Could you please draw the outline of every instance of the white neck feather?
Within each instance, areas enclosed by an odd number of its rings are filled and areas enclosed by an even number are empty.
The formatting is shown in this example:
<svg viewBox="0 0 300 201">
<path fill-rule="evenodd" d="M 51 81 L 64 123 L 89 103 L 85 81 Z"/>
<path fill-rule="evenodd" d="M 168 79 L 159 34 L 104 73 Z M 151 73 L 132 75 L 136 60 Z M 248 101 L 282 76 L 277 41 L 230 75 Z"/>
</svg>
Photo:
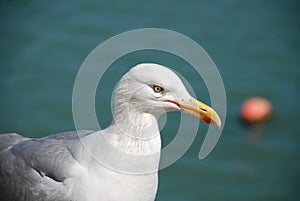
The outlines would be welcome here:
<svg viewBox="0 0 300 201">
<path fill-rule="evenodd" d="M 138 115 L 133 115 L 129 114 L 128 116 L 124 118 L 122 122 L 118 122 L 119 118 L 115 118 L 114 122 L 112 124 L 108 129 L 108 133 L 112 133 L 112 135 L 108 134 L 107 136 L 112 144 L 128 154 L 141 155 L 151 154 L 155 153 L 160 152 L 161 144 L 160 134 L 159 129 L 156 118 L 152 114 L 146 113 L 142 113 Z"/>
<path fill-rule="evenodd" d="M 145 105 L 142 105 L 143 101 L 135 101 L 129 92 L 126 79 L 124 79 L 115 92 L 114 109 L 114 119 L 111 125 L 105 129 L 86 137 L 83 142 L 88 149 L 93 158 L 96 158 L 96 162 L 113 169 L 119 170 L 123 172 L 135 173 L 140 174 L 152 172 L 157 172 L 159 164 L 161 147 L 161 141 L 159 129 L 157 121 L 157 116 L 150 112 Z"/>
<path fill-rule="evenodd" d="M 83 139 L 83 143 L 88 152 L 91 156 L 89 160 L 86 162 L 89 167 L 92 163 L 92 166 L 96 167 L 100 164 L 104 166 L 119 172 L 131 174 L 145 174 L 154 173 L 158 171 L 160 157 L 161 141 L 159 130 L 156 117 L 149 113 L 134 113 L 130 112 L 125 118 L 120 119 L 122 115 L 114 118 L 114 122 L 107 128 L 94 133 Z M 127 112 L 125 109 L 123 112 Z M 87 158 L 86 156 L 81 158 Z"/>
</svg>

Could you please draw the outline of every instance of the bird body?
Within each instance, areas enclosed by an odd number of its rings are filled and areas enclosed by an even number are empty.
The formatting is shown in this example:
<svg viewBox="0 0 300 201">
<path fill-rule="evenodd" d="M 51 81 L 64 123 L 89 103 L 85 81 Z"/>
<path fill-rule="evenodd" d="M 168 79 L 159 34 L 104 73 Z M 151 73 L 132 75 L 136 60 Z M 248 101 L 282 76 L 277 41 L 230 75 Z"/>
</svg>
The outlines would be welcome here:
<svg viewBox="0 0 300 201">
<path fill-rule="evenodd" d="M 118 201 L 122 200 L 135 201 L 153 201 L 156 195 L 158 183 L 158 172 L 160 156 L 161 140 L 157 120 L 160 115 L 168 111 L 182 111 L 195 116 L 203 120 L 220 126 L 220 120 L 217 114 L 209 107 L 200 102 L 198 102 L 189 95 L 178 76 L 169 69 L 157 64 L 139 64 L 122 77 L 115 92 L 114 101 L 114 119 L 110 126 L 100 131 L 78 131 L 61 133 L 37 139 L 26 138 L 16 134 L 0 134 L 0 200 L 21 200 L 52 201 L 56 200 L 65 201 Z"/>
<path fill-rule="evenodd" d="M 70 178 L 74 177 L 81 167 L 70 152 L 76 146 L 78 137 L 76 133 L 69 132 L 38 139 L 23 138 L 17 134 L 5 134 L 0 136 L 0 142 L 1 146 L 0 155 L 0 186 L 2 190 L 0 193 L 0 200 L 60 200 L 62 194 L 66 199 L 64 200 L 71 200 L 70 190 L 71 186 L 69 182 Z M 85 134 L 88 132 L 82 132 L 79 134 Z M 10 138 L 9 142 L 4 138 Z"/>
<path fill-rule="evenodd" d="M 100 163 L 94 158 L 90 154 L 83 146 L 81 141 L 91 142 L 100 141 L 105 142 L 104 136 L 104 132 L 87 131 L 73 132 L 62 133 L 39 139 L 35 139 L 23 138 L 19 135 L 13 134 L 0 135 L 0 141 L 2 146 L 6 138 L 16 138 L 4 149 L 0 150 L 0 187 L 5 190 L 0 192 L 0 200 L 19 200 L 20 196 L 24 200 L 41 200 L 45 201 L 56 200 L 87 200 L 91 201 L 108 200 L 154 200 L 157 188 L 157 172 L 136 175 L 124 172 L 120 172 Z M 103 143 L 94 143 L 95 147 L 89 146 L 90 150 L 95 157 L 98 151 L 103 151 Z M 135 147 L 139 150 L 142 145 L 138 143 L 133 142 L 125 146 Z M 149 195 L 149 198 L 145 199 L 145 195 Z M 120 139 L 115 139 L 115 145 L 117 142 Z"/>
</svg>

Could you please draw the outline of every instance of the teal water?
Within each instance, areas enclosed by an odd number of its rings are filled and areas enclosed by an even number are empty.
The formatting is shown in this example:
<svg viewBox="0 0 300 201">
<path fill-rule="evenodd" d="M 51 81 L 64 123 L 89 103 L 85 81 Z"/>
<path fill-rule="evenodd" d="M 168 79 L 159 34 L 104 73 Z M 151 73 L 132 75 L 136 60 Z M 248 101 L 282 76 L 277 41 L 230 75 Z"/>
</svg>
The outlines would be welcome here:
<svg viewBox="0 0 300 201">
<path fill-rule="evenodd" d="M 299 92 L 300 62 L 300 29 L 299 4 L 295 1 L 245 1 L 229 0 L 215 4 L 210 1 L 136 1 L 108 2 L 77 1 L 50 2 L 9 0 L 0 2 L 0 54 L 0 94 L 1 100 L 0 133 L 17 132 L 26 136 L 37 137 L 68 130 L 74 130 L 72 115 L 72 90 L 76 75 L 84 59 L 97 45 L 116 34 L 136 28 L 155 27 L 173 30 L 186 35 L 201 45 L 210 55 L 215 62 L 222 76 L 227 93 L 228 109 L 225 127 L 221 138 L 214 151 L 204 160 L 198 160 L 198 153 L 208 125 L 201 123 L 197 137 L 187 153 L 178 161 L 170 167 L 161 171 L 157 201 L 196 201 L 200 200 L 211 201 L 225 200 L 240 201 L 265 200 L 276 201 L 299 200 L 300 177 L 298 173 L 300 166 L 299 130 L 300 98 Z M 185 62 L 175 56 L 160 52 L 145 51 L 130 54 L 115 62 L 100 81 L 96 98 L 97 103 L 96 108 L 99 121 L 104 128 L 111 121 L 110 100 L 112 91 L 118 79 L 135 63 L 154 60 L 169 65 L 189 80 L 198 97 L 205 102 L 209 102 L 209 97 L 205 86 L 201 79 L 195 75 Z M 241 103 L 248 97 L 255 95 L 266 97 L 273 103 L 274 113 L 272 120 L 262 128 L 248 128 L 239 121 L 238 114 Z M 180 113 L 170 113 L 162 135 L 164 146 L 171 140 L 180 120 Z"/>
</svg>

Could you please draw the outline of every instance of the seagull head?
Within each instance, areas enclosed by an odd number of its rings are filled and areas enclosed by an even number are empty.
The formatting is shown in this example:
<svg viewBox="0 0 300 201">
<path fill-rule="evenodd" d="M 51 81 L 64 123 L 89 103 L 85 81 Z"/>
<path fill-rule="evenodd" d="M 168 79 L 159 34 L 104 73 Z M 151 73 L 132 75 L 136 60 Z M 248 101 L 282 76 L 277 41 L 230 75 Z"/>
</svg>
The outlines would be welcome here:
<svg viewBox="0 0 300 201">
<path fill-rule="evenodd" d="M 129 109 L 129 111 L 134 111 L 134 113 L 149 113 L 158 116 L 166 112 L 173 111 L 180 111 L 194 116 L 205 122 L 221 127 L 221 121 L 219 115 L 209 106 L 197 100 L 190 95 L 179 77 L 171 70 L 159 64 L 147 63 L 139 64 L 132 68 L 121 79 L 115 93 L 115 110 L 122 110 Z"/>
</svg>

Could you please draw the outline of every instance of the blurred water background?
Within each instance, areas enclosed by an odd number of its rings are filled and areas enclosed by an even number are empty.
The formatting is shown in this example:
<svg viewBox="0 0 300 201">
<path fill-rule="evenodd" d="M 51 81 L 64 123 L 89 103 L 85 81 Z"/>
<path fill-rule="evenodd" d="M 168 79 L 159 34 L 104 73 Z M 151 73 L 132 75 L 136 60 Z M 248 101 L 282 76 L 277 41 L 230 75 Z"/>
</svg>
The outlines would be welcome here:
<svg viewBox="0 0 300 201">
<path fill-rule="evenodd" d="M 211 201 L 251 201 L 255 200 L 266 201 L 294 201 L 299 200 L 300 177 L 298 172 L 300 167 L 299 129 L 300 99 L 299 90 L 300 66 L 300 22 L 298 1 L 269 0 L 263 1 L 244 1 L 232 0 L 215 2 L 190 0 L 186 1 L 96 1 L 40 1 L 2 0 L 0 4 L 0 101 L 0 133 L 16 132 L 29 137 L 39 137 L 63 131 L 74 130 L 72 115 L 72 90 L 76 75 L 84 59 L 97 45 L 116 34 L 136 28 L 155 27 L 173 30 L 186 35 L 201 45 L 209 54 L 216 64 L 222 76 L 226 89 L 228 105 L 226 124 L 221 138 L 214 151 L 205 160 L 199 160 L 198 155 L 207 127 L 203 122 L 199 124 L 200 128 L 194 143 L 183 157 L 170 167 L 161 171 L 157 201 L 196 201 L 200 200 Z M 141 51 L 124 56 L 114 63 L 105 74 L 99 83 L 96 99 L 96 107 L 98 119 L 102 127 L 108 126 L 112 118 L 110 103 L 112 92 L 118 79 L 133 65 L 140 62 L 156 61 L 173 68 L 188 80 L 199 98 L 209 104 L 209 95 L 202 80 L 185 61 L 173 55 L 155 51 Z M 239 107 L 246 98 L 253 95 L 265 97 L 272 102 L 274 110 L 273 118 L 269 123 L 259 128 L 248 127 L 242 124 L 238 117 Z M 167 122 L 162 131 L 163 144 L 165 145 L 172 140 L 180 122 L 180 113 L 172 113 L 167 115 Z"/>
</svg>

